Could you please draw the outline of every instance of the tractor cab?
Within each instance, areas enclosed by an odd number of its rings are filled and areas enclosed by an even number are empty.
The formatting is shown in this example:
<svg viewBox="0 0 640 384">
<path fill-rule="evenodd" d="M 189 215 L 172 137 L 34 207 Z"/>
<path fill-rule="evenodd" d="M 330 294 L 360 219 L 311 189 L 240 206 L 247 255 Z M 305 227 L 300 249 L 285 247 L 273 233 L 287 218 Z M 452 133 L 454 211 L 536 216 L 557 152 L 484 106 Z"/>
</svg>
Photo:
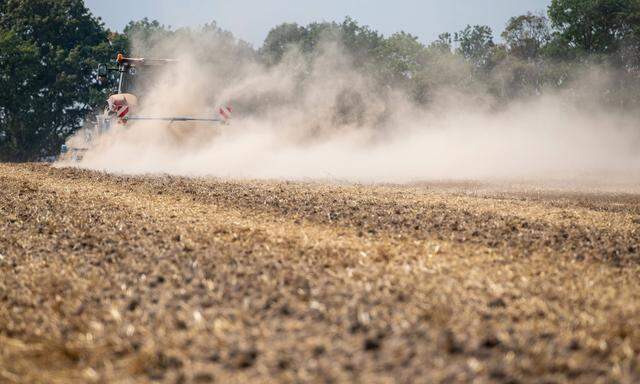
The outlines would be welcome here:
<svg viewBox="0 0 640 384">
<path fill-rule="evenodd" d="M 177 61 L 166 59 L 159 60 L 155 59 L 151 60 L 143 58 L 128 58 L 119 53 L 116 60 L 117 68 L 109 68 L 104 64 L 99 66 L 97 72 L 98 82 L 102 84 L 106 83 L 108 78 L 108 72 L 113 71 L 118 72 L 118 82 L 117 93 L 110 96 L 108 100 L 108 111 L 116 115 L 122 122 L 126 122 L 126 118 L 129 112 L 136 108 L 138 104 L 138 98 L 148 92 L 154 84 L 159 72 L 163 69 L 165 65 Z M 125 114 L 119 113 L 119 111 L 124 112 L 123 106 L 128 107 Z"/>
<path fill-rule="evenodd" d="M 176 60 L 164 59 L 159 60 L 155 59 L 151 60 L 142 58 L 125 58 L 122 54 L 118 54 L 116 61 L 118 65 L 117 71 L 119 72 L 118 87 L 118 93 L 124 93 L 135 94 L 139 96 L 147 92 L 153 84 L 158 74 L 167 64 L 177 62 Z M 103 66 L 102 72 L 103 76 L 102 78 L 106 78 L 105 74 L 106 66 Z M 99 70 L 99 79 L 100 77 L 100 68 Z"/>
</svg>

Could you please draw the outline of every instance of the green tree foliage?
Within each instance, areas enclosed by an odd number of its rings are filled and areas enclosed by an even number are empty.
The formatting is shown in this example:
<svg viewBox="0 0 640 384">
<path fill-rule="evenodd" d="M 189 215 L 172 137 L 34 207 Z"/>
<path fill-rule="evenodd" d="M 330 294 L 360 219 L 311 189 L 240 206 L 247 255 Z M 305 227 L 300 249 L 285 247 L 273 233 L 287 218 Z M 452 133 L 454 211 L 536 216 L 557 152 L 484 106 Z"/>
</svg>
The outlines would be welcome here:
<svg viewBox="0 0 640 384">
<path fill-rule="evenodd" d="M 292 46 L 299 45 L 304 40 L 307 33 L 307 29 L 295 23 L 284 23 L 270 30 L 261 49 L 261 53 L 269 63 L 274 64 L 280 62 L 286 51 Z"/>
<path fill-rule="evenodd" d="M 554 78 L 547 73 L 549 66 L 544 62 L 543 57 L 551 39 L 551 31 L 547 18 L 542 15 L 529 13 L 510 18 L 505 29 L 501 35 L 505 44 L 494 49 L 493 60 L 495 65 L 489 81 L 492 92 L 502 99 L 510 99 L 538 94 Z"/>
<path fill-rule="evenodd" d="M 426 53 L 424 45 L 420 43 L 417 37 L 404 32 L 400 32 L 394 34 L 384 41 L 382 54 L 394 80 L 396 81 L 405 80 L 409 80 L 415 77 L 416 73 L 421 69 L 425 62 L 425 55 Z"/>
<path fill-rule="evenodd" d="M 638 92 L 640 85 L 640 9 L 640 0 L 591 0 L 587 1 L 571 0 L 553 0 L 548 11 L 552 25 L 556 30 L 555 38 L 550 42 L 548 51 L 565 60 L 570 67 L 564 78 L 571 79 L 575 73 L 579 73 L 580 63 L 606 65 L 615 69 L 608 72 L 610 80 L 608 89 L 602 93 L 599 101 L 604 104 L 628 107 L 640 103 Z"/>
<path fill-rule="evenodd" d="M 506 43 L 509 53 L 519 58 L 526 59 L 533 59 L 539 57 L 542 49 L 548 43 L 551 38 L 551 32 L 549 27 L 547 17 L 540 15 L 535 15 L 531 13 L 511 18 L 509 21 L 505 30 L 501 35 Z"/>
<path fill-rule="evenodd" d="M 580 50 L 586 53 L 611 54 L 618 52 L 621 47 L 626 44 L 637 45 L 640 37 L 640 0 L 553 0 L 548 11 L 552 24 L 558 31 L 558 37 L 570 47 Z"/>
<path fill-rule="evenodd" d="M 376 31 L 367 26 L 360 25 L 348 16 L 339 27 L 341 42 L 345 46 L 347 51 L 355 58 L 355 65 L 365 65 L 373 60 L 379 61 L 379 51 L 383 45 L 385 40 L 383 36 Z"/>
<path fill-rule="evenodd" d="M 131 54 L 143 56 L 153 47 L 157 46 L 162 42 L 167 40 L 174 32 L 172 31 L 170 26 L 166 26 L 160 23 L 156 20 L 151 20 L 145 18 L 137 21 L 130 21 L 124 29 L 123 34 L 126 38 L 127 47 Z"/>
<path fill-rule="evenodd" d="M 306 54 L 314 54 L 321 48 L 321 44 L 325 41 L 339 42 L 358 64 L 365 64 L 375 58 L 385 39 L 382 35 L 366 26 L 362 26 L 348 16 L 342 23 L 330 22 L 312 23 L 306 26 L 301 26 L 297 24 L 285 23 L 277 26 L 269 32 L 260 52 L 267 62 L 271 64 L 276 64 L 280 61 L 287 50 L 296 46 L 302 52 Z"/>
<path fill-rule="evenodd" d="M 468 25 L 465 29 L 455 34 L 454 39 L 459 45 L 459 53 L 466 59 L 473 63 L 478 69 L 490 67 L 492 50 L 495 46 L 492 29 L 488 26 L 477 25 L 473 26 Z"/>
<path fill-rule="evenodd" d="M 430 49 L 443 53 L 451 53 L 453 45 L 453 38 L 452 34 L 447 32 L 448 33 L 443 33 L 438 36 L 438 39 L 431 43 L 429 46 Z"/>
<path fill-rule="evenodd" d="M 82 123 L 82 119 L 102 98 L 100 90 L 95 87 L 94 70 L 98 63 L 107 57 L 111 49 L 108 43 L 108 35 L 97 18 L 92 16 L 80 0 L 7 0 L 0 3 L 0 159 L 24 161 L 55 154 L 67 135 L 76 130 Z"/>
</svg>

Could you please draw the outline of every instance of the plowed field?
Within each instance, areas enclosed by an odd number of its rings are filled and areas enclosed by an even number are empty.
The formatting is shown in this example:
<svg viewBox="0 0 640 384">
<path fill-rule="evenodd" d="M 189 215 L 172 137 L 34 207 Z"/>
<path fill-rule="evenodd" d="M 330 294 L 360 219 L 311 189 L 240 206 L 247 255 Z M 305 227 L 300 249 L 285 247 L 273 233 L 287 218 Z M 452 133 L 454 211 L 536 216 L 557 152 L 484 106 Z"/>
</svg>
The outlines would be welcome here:
<svg viewBox="0 0 640 384">
<path fill-rule="evenodd" d="M 640 195 L 478 184 L 361 185 L 192 179 L 165 176 L 129 177 L 36 164 L 0 165 L 0 383 L 133 382 L 371 382 L 630 383 L 640 381 Z"/>
</svg>

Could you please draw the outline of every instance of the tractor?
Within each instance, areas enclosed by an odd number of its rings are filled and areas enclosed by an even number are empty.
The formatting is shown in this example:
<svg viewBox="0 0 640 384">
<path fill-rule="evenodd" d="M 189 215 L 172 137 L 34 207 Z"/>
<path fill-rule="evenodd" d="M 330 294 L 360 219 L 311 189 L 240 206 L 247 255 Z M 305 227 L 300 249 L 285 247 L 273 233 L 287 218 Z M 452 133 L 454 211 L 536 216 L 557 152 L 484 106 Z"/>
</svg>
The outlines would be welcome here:
<svg viewBox="0 0 640 384">
<path fill-rule="evenodd" d="M 218 124 L 228 124 L 231 118 L 232 108 L 228 106 L 219 108 L 215 117 L 168 116 L 145 116 L 136 114 L 139 106 L 138 95 L 144 95 L 152 85 L 158 70 L 177 61 L 172 59 L 159 59 L 129 58 L 120 53 L 116 57 L 116 67 L 110 67 L 104 64 L 100 64 L 97 69 L 97 79 L 99 84 L 105 84 L 108 80 L 109 72 L 118 72 L 118 84 L 117 93 L 110 95 L 107 100 L 107 105 L 103 113 L 96 115 L 96 119 L 90 127 L 84 129 L 84 146 L 63 145 L 61 149 L 61 157 L 76 161 L 81 160 L 85 152 L 89 150 L 92 142 L 99 136 L 104 134 L 117 125 L 124 126 L 133 121 L 159 121 L 171 123 L 176 122 L 202 122 Z"/>
</svg>

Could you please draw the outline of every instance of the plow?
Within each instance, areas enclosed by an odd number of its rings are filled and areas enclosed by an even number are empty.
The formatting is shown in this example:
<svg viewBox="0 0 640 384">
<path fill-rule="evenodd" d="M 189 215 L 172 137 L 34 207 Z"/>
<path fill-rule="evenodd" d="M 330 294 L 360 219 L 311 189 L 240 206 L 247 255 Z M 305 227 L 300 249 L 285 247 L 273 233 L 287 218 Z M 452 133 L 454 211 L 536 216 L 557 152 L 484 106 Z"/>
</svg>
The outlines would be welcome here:
<svg viewBox="0 0 640 384">
<path fill-rule="evenodd" d="M 104 64 L 100 64 L 97 69 L 97 77 L 98 83 L 103 84 L 107 83 L 109 78 L 109 72 L 117 72 L 117 92 L 108 97 L 104 111 L 96 115 L 92 124 L 84 130 L 83 145 L 63 145 L 61 149 L 61 157 L 76 161 L 80 161 L 85 153 L 90 149 L 98 137 L 117 127 L 125 128 L 130 122 L 143 121 L 149 121 L 164 122 L 169 124 L 190 122 L 225 125 L 230 122 L 233 109 L 229 106 L 219 107 L 215 113 L 207 115 L 195 116 L 151 116 L 138 114 L 140 108 L 139 97 L 143 96 L 146 89 L 151 81 L 152 75 L 158 69 L 179 62 L 173 59 L 158 59 L 132 58 L 126 57 L 122 54 L 118 54 L 116 60 L 116 66 L 110 67 Z"/>
</svg>

